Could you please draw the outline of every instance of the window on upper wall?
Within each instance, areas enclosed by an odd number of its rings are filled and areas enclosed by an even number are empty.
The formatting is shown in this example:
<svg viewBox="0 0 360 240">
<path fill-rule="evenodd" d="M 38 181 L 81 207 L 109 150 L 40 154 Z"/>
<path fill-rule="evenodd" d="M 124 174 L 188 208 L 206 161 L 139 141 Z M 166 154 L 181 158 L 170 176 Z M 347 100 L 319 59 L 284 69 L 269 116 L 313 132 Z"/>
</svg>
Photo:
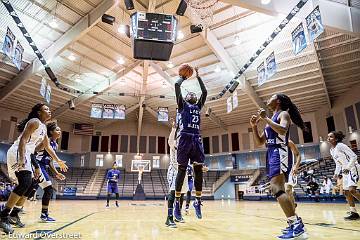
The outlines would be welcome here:
<svg viewBox="0 0 360 240">
<path fill-rule="evenodd" d="M 359 102 L 355 104 L 355 107 L 358 121 L 358 125 L 360 128 L 360 102 Z"/>
<path fill-rule="evenodd" d="M 307 131 L 303 131 L 304 144 L 305 143 L 309 143 L 313 142 L 313 137 L 312 133 L 311 122 L 305 122 L 306 130 Z"/>
<path fill-rule="evenodd" d="M 217 136 L 212 136 L 212 147 L 213 153 L 219 153 L 219 137 Z"/>
<path fill-rule="evenodd" d="M 69 132 L 63 131 L 62 130 L 61 139 L 61 150 L 68 150 L 69 136 Z"/>
<path fill-rule="evenodd" d="M 231 135 L 232 147 L 232 151 L 237 151 L 241 150 L 239 148 L 239 134 L 237 133 L 232 133 Z"/>
<path fill-rule="evenodd" d="M 165 154 L 165 137 L 158 137 L 158 154 Z"/>
<path fill-rule="evenodd" d="M 203 140 L 204 154 L 210 154 L 210 141 L 209 137 L 204 137 Z"/>
<path fill-rule="evenodd" d="M 350 106 L 345 108 L 345 112 L 347 124 L 347 126 L 352 128 L 352 130 L 356 130 L 357 128 L 355 119 L 355 115 L 354 110 L 352 105 Z"/>
<path fill-rule="evenodd" d="M 225 134 L 221 136 L 222 146 L 222 152 L 229 152 L 229 143 L 228 134 Z"/>
<path fill-rule="evenodd" d="M 111 135 L 110 150 L 112 152 L 118 152 L 119 140 L 119 136 L 117 135 Z"/>
<path fill-rule="evenodd" d="M 109 136 L 102 136 L 101 139 L 101 152 L 108 152 L 109 150 Z"/>
<path fill-rule="evenodd" d="M 103 166 L 104 156 L 103 154 L 96 154 L 96 166 L 98 167 L 102 167 Z"/>
<path fill-rule="evenodd" d="M 326 118 L 328 133 L 332 131 L 335 131 L 335 125 L 334 118 L 335 117 L 331 116 L 327 118 Z"/>
<path fill-rule="evenodd" d="M 99 150 L 99 143 L 100 137 L 98 136 L 92 136 L 91 145 L 91 152 L 98 152 Z"/>
<path fill-rule="evenodd" d="M 120 152 L 125 153 L 129 152 L 128 151 L 128 136 L 126 135 L 121 135 L 121 141 L 120 148 Z"/>
</svg>

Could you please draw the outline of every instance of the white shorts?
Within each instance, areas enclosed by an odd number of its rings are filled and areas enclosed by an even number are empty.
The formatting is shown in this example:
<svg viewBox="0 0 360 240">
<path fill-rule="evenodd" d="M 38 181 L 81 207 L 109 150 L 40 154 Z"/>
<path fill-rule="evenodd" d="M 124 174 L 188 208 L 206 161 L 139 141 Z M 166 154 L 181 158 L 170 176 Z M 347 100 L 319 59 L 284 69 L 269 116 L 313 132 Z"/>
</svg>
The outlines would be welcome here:
<svg viewBox="0 0 360 240">
<path fill-rule="evenodd" d="M 167 172 L 167 179 L 169 186 L 169 191 L 175 191 L 175 187 L 177 174 L 177 170 L 174 166 L 170 165 Z M 187 187 L 188 183 L 187 176 L 185 176 L 183 185 L 181 191 L 182 193 L 186 193 L 187 191 Z"/>
<path fill-rule="evenodd" d="M 360 166 L 358 165 L 354 167 L 353 167 L 349 173 L 350 174 L 346 174 L 348 175 L 343 174 L 343 189 L 345 190 L 349 190 L 349 187 L 355 186 L 356 188 L 359 181 L 360 173 Z"/>
<path fill-rule="evenodd" d="M 40 170 L 41 174 L 39 178 L 39 186 L 43 189 L 47 187 L 52 185 L 52 183 L 48 173 L 47 174 L 46 170 L 40 167 Z"/>
<path fill-rule="evenodd" d="M 17 182 L 17 178 L 15 174 L 15 173 L 18 168 L 17 163 L 18 165 L 18 148 L 13 146 L 8 150 L 7 155 L 7 160 L 8 174 L 11 181 L 16 182 Z M 33 172 L 31 162 L 31 152 L 27 150 L 25 152 L 25 165 L 24 170 L 26 170 L 32 172 Z"/>
</svg>

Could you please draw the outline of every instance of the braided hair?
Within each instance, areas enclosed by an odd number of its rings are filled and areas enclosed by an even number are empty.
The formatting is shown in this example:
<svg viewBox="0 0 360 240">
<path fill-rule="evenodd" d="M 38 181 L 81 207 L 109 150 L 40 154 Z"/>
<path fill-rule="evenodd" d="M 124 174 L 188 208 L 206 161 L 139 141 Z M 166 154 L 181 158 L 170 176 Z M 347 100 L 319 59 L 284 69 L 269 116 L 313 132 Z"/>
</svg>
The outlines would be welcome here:
<svg viewBox="0 0 360 240">
<path fill-rule="evenodd" d="M 302 118 L 299 110 L 297 107 L 286 94 L 279 93 L 275 95 L 280 102 L 280 106 L 281 110 L 286 111 L 288 112 L 292 121 L 293 122 L 300 128 L 303 130 L 306 130 L 306 127 L 304 122 Z"/>
<path fill-rule="evenodd" d="M 331 131 L 330 133 L 334 134 L 336 143 L 342 142 L 345 137 L 345 136 L 342 131 Z"/>
<path fill-rule="evenodd" d="M 37 103 L 32 109 L 27 118 L 21 121 L 17 126 L 17 130 L 21 133 L 23 132 L 28 121 L 33 118 L 38 118 L 39 120 L 39 112 L 44 105 L 45 107 L 45 104 L 41 103 Z"/>
</svg>

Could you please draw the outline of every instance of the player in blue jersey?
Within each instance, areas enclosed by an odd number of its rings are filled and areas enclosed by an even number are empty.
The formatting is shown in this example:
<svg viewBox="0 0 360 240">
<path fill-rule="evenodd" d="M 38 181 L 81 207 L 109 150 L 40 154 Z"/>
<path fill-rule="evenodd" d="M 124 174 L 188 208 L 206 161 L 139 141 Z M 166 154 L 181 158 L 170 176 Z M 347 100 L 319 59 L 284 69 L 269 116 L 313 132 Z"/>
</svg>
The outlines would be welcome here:
<svg viewBox="0 0 360 240">
<path fill-rule="evenodd" d="M 271 118 L 267 117 L 266 111 L 263 109 L 258 110 L 258 115 L 253 115 L 250 120 L 255 142 L 258 146 L 266 144 L 267 148 L 266 160 L 267 174 L 270 179 L 271 190 L 279 203 L 288 220 L 288 228 L 283 231 L 283 235 L 279 236 L 280 239 L 291 239 L 305 233 L 304 225 L 301 218 L 296 215 L 294 207 L 290 198 L 285 191 L 285 182 L 287 182 L 292 166 L 293 161 L 291 159 L 292 154 L 288 146 L 289 138 L 289 129 L 291 121 L 302 129 L 306 129 L 298 109 L 288 96 L 281 94 L 275 94 L 268 100 L 267 105 L 269 109 L 273 112 L 273 116 Z M 263 121 L 267 124 L 262 134 L 259 134 L 257 126 L 259 121 Z"/>
<path fill-rule="evenodd" d="M 119 207 L 118 203 L 119 197 L 118 182 L 120 178 L 120 172 L 117 168 L 117 165 L 115 161 L 112 167 L 112 168 L 113 169 L 108 170 L 106 178 L 107 180 L 107 202 L 106 207 L 108 208 L 111 195 L 112 194 L 114 193 L 116 196 L 116 201 L 115 203 L 116 207 Z"/>
<path fill-rule="evenodd" d="M 53 163 L 53 159 L 49 154 L 44 148 L 41 143 L 35 150 L 36 153 L 31 157 L 35 157 L 40 169 L 41 173 L 39 179 L 33 179 L 33 186 L 31 191 L 27 193 L 28 198 L 33 194 L 35 194 L 39 185 L 43 189 L 44 193 L 42 199 L 42 207 L 40 219 L 44 222 L 55 222 L 56 220 L 50 217 L 48 211 L 50 201 L 53 193 L 53 189 L 51 180 L 49 175 L 48 168 L 49 168 L 55 177 L 60 180 L 65 180 L 65 176 L 62 173 L 58 172 Z M 58 147 L 57 141 L 61 135 L 61 128 L 55 122 L 47 123 L 47 134 L 49 139 L 49 143 L 52 149 L 56 152 Z"/>
<path fill-rule="evenodd" d="M 205 157 L 204 152 L 201 135 L 200 134 L 200 113 L 205 103 L 207 95 L 207 90 L 202 80 L 199 76 L 197 67 L 195 68 L 196 76 L 202 92 L 201 96 L 198 101 L 196 94 L 190 91 L 186 96 L 184 101 L 181 91 L 181 85 L 186 78 L 187 77 L 180 76 L 179 80 L 175 83 L 175 91 L 178 108 L 179 118 L 179 134 L 177 150 L 177 161 L 179 165 L 176 179 L 175 190 L 175 198 L 176 196 L 174 215 L 175 219 L 181 221 L 182 219 L 180 204 L 181 190 L 184 180 L 188 163 L 193 164 L 194 172 L 194 182 L 196 193 L 196 199 L 193 205 L 196 211 L 196 215 L 199 219 L 202 218 L 201 209 L 201 199 L 202 189 L 203 173 L 202 169 Z"/>
</svg>

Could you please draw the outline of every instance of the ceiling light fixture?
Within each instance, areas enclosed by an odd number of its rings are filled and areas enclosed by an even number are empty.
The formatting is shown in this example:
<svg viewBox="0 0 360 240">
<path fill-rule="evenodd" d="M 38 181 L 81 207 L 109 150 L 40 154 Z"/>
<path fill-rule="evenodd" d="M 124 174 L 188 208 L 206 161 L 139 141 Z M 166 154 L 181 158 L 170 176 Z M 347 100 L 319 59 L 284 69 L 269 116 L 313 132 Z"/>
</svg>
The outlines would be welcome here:
<svg viewBox="0 0 360 240">
<path fill-rule="evenodd" d="M 118 28 L 118 32 L 121 34 L 126 34 L 126 26 L 124 24 L 120 24 Z"/>
<path fill-rule="evenodd" d="M 52 21 L 49 22 L 49 26 L 52 28 L 57 28 L 58 26 L 57 19 L 56 21 L 55 16 L 52 20 Z"/>
<path fill-rule="evenodd" d="M 182 39 L 184 38 L 184 35 L 182 31 L 180 29 L 177 33 L 177 39 L 181 40 Z"/>
<path fill-rule="evenodd" d="M 75 61 L 76 57 L 71 53 L 68 57 L 69 60 L 71 61 Z"/>
<path fill-rule="evenodd" d="M 171 62 L 168 62 L 167 67 L 169 68 L 173 68 L 174 66 L 175 65 Z"/>
<path fill-rule="evenodd" d="M 270 0 L 261 0 L 261 3 L 264 5 L 266 5 L 270 3 L 272 1 Z"/>
<path fill-rule="evenodd" d="M 124 61 L 123 57 L 120 57 L 117 61 L 117 63 L 121 65 L 125 63 L 125 59 Z"/>
<path fill-rule="evenodd" d="M 215 66 L 217 67 L 214 69 L 214 72 L 218 73 L 221 72 L 221 68 L 219 66 Z"/>
</svg>

